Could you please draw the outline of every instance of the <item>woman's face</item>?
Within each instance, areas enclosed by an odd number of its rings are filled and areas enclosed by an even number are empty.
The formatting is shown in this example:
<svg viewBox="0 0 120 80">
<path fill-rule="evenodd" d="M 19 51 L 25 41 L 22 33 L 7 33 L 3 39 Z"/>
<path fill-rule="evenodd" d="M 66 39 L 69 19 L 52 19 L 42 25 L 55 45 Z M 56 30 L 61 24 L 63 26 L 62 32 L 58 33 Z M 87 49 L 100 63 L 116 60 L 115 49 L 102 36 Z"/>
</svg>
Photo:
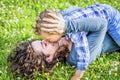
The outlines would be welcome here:
<svg viewBox="0 0 120 80">
<path fill-rule="evenodd" d="M 46 60 L 48 63 L 52 62 L 53 58 L 54 58 L 55 54 L 59 47 L 58 42 L 54 43 L 49 42 L 45 40 L 41 41 L 37 40 L 35 42 L 34 40 L 31 44 L 36 54 L 38 54 L 43 53 L 45 56 Z"/>
</svg>

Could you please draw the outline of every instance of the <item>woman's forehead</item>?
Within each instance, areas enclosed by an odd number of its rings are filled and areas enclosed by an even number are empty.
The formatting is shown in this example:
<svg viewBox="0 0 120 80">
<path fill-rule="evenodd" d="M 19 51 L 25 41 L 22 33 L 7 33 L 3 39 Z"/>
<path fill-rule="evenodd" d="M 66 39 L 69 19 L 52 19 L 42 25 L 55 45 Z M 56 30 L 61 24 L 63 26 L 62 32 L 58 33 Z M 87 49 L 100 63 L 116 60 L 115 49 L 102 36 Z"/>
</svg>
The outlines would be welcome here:
<svg viewBox="0 0 120 80">
<path fill-rule="evenodd" d="M 31 44 L 34 45 L 35 45 L 42 42 L 41 40 L 35 40 L 34 42 L 33 40 Z"/>
<path fill-rule="evenodd" d="M 35 42 L 34 40 L 31 44 L 35 52 L 41 52 L 41 48 L 40 50 L 41 46 L 41 42 L 43 41 L 37 40 Z"/>
</svg>

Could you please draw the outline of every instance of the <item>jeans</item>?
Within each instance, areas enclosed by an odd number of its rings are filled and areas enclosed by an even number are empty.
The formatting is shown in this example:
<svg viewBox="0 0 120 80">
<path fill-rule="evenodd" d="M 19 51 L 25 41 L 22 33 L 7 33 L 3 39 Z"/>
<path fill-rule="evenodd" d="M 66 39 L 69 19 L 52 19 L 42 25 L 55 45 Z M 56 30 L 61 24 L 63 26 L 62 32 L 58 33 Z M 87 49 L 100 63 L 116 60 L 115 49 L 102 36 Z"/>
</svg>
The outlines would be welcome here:
<svg viewBox="0 0 120 80">
<path fill-rule="evenodd" d="M 102 48 L 101 55 L 107 52 L 113 52 L 120 49 L 120 48 L 117 44 L 111 37 L 111 35 L 110 37 L 107 33 L 103 42 L 103 47 Z"/>
<path fill-rule="evenodd" d="M 90 63 L 93 63 L 96 58 L 100 55 L 102 55 L 107 52 L 112 52 L 120 49 L 120 48 L 111 37 L 107 34 L 105 35 L 105 39 L 104 39 L 101 52 L 96 54 L 95 56 L 94 53 L 91 54 Z M 77 63 L 77 53 L 73 50 L 70 50 L 74 52 L 71 52 L 71 53 L 68 58 L 68 63 L 72 65 L 77 66 L 76 61 Z M 71 48 L 74 49 L 74 48 L 75 47 Z M 73 44 L 72 46 L 74 46 Z"/>
<path fill-rule="evenodd" d="M 108 33 L 112 38 L 119 46 L 120 48 L 120 12 L 116 9 L 108 5 L 104 5 L 106 4 L 102 5 L 103 6 L 108 9 L 109 14 L 108 19 L 108 30 L 107 31 Z"/>
<path fill-rule="evenodd" d="M 76 26 L 75 23 L 77 22 L 73 23 L 75 22 L 71 22 L 72 26 L 74 29 L 74 30 L 72 30 L 73 33 L 74 31 L 75 30 L 75 32 L 77 32 L 77 29 L 82 31 L 86 31 L 90 33 L 87 35 L 89 47 L 90 53 L 90 59 L 89 63 L 93 63 L 95 60 L 99 55 L 104 53 L 108 51 L 108 52 L 118 50 L 119 48 L 117 44 L 113 41 L 111 37 L 109 37 L 106 33 L 107 29 L 107 25 L 105 21 L 103 20 L 99 20 L 93 23 L 91 22 L 92 20 L 90 19 L 86 19 L 88 20 L 84 20 L 80 22 L 79 21 L 79 25 L 78 22 Z M 72 45 L 72 48 L 70 54 L 68 58 L 68 64 L 69 62 L 72 66 L 73 65 L 77 66 L 77 54 L 74 48 L 74 45 Z M 69 27 L 70 28 L 69 26 L 68 29 L 66 29 L 70 31 Z M 67 25 L 71 26 L 70 24 Z M 102 47 L 106 46 L 105 47 L 105 48 Z M 101 25 L 99 24 L 102 23 Z M 74 28 L 74 27 L 77 27 L 75 28 Z M 81 23 L 83 24 L 80 24 Z"/>
</svg>

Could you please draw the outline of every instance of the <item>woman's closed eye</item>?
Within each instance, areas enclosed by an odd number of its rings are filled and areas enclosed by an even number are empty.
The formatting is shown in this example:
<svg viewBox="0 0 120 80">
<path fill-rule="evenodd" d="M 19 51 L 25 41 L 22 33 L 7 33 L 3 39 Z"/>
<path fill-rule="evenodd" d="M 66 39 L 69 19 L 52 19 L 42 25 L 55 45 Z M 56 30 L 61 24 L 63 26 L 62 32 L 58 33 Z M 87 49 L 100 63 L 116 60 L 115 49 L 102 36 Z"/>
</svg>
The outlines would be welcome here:
<svg viewBox="0 0 120 80">
<path fill-rule="evenodd" d="M 43 55 L 45 59 L 51 56 L 49 55 L 47 55 L 43 54 Z"/>
<path fill-rule="evenodd" d="M 44 56 L 47 58 L 48 58 L 51 56 L 49 55 Z"/>
</svg>

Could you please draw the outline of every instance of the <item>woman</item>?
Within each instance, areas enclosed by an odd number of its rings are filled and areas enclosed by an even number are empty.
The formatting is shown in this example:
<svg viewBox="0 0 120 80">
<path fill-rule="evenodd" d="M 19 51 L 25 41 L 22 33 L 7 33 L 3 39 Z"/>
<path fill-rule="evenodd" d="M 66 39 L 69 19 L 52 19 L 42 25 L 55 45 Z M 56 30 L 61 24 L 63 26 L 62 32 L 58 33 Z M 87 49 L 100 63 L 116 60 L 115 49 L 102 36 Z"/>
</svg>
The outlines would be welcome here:
<svg viewBox="0 0 120 80">
<path fill-rule="evenodd" d="M 50 52 L 53 51 L 54 51 L 59 48 L 57 46 L 55 43 L 54 45 L 50 43 L 51 44 L 49 44 L 44 41 L 35 40 L 37 41 L 33 41 L 23 42 L 17 45 L 15 49 L 14 48 L 13 52 L 10 53 L 8 57 L 8 61 L 10 64 L 9 68 L 11 69 L 9 70 L 16 74 L 22 74 L 22 75 L 27 77 L 30 78 L 28 77 L 32 77 L 34 76 L 36 72 L 40 72 L 40 73 L 44 72 L 51 73 L 52 71 L 55 67 L 57 62 L 66 62 L 66 55 L 68 55 L 68 49 L 64 49 L 64 51 L 58 52 L 57 51 L 58 55 L 55 55 L 55 56 L 52 62 L 49 61 L 49 59 L 47 59 L 47 56 L 49 56 L 48 54 L 49 50 Z M 48 52 L 47 53 L 46 52 L 47 49 Z M 43 54 L 44 53 L 46 53 L 47 54 Z M 39 50 L 38 48 L 39 46 Z"/>
<path fill-rule="evenodd" d="M 72 65 L 77 66 L 77 55 L 76 57 L 77 53 L 76 52 L 72 53 L 73 50 L 74 52 L 74 48 L 71 50 L 71 47 L 75 46 L 73 45 L 72 45 L 71 41 L 65 39 L 67 38 L 64 37 L 62 38 L 57 42 L 55 43 L 48 42 L 44 40 L 41 41 L 39 40 L 24 42 L 23 42 L 19 44 L 18 45 L 14 50 L 15 51 L 11 53 L 8 57 L 8 61 L 9 61 L 11 65 L 10 64 L 10 68 L 12 72 L 17 74 L 19 73 L 23 75 L 24 76 L 30 77 L 35 75 L 36 72 L 51 72 L 51 68 L 52 70 L 55 66 L 55 65 L 58 61 L 65 62 L 67 58 L 68 63 Z M 103 46 L 107 46 L 103 48 L 102 49 L 101 54 L 105 53 L 106 52 L 110 52 L 112 51 L 110 50 L 115 51 L 118 47 L 111 38 L 107 35 L 106 36 L 104 40 L 103 45 Z M 114 46 L 110 48 L 108 46 Z M 71 51 L 71 55 L 70 52 L 70 50 Z M 69 56 L 69 57 L 66 56 L 70 55 Z M 90 55 L 93 56 L 95 55 Z M 108 39 L 109 37 L 109 41 Z M 90 59 L 92 59 L 91 57 Z"/>
</svg>

